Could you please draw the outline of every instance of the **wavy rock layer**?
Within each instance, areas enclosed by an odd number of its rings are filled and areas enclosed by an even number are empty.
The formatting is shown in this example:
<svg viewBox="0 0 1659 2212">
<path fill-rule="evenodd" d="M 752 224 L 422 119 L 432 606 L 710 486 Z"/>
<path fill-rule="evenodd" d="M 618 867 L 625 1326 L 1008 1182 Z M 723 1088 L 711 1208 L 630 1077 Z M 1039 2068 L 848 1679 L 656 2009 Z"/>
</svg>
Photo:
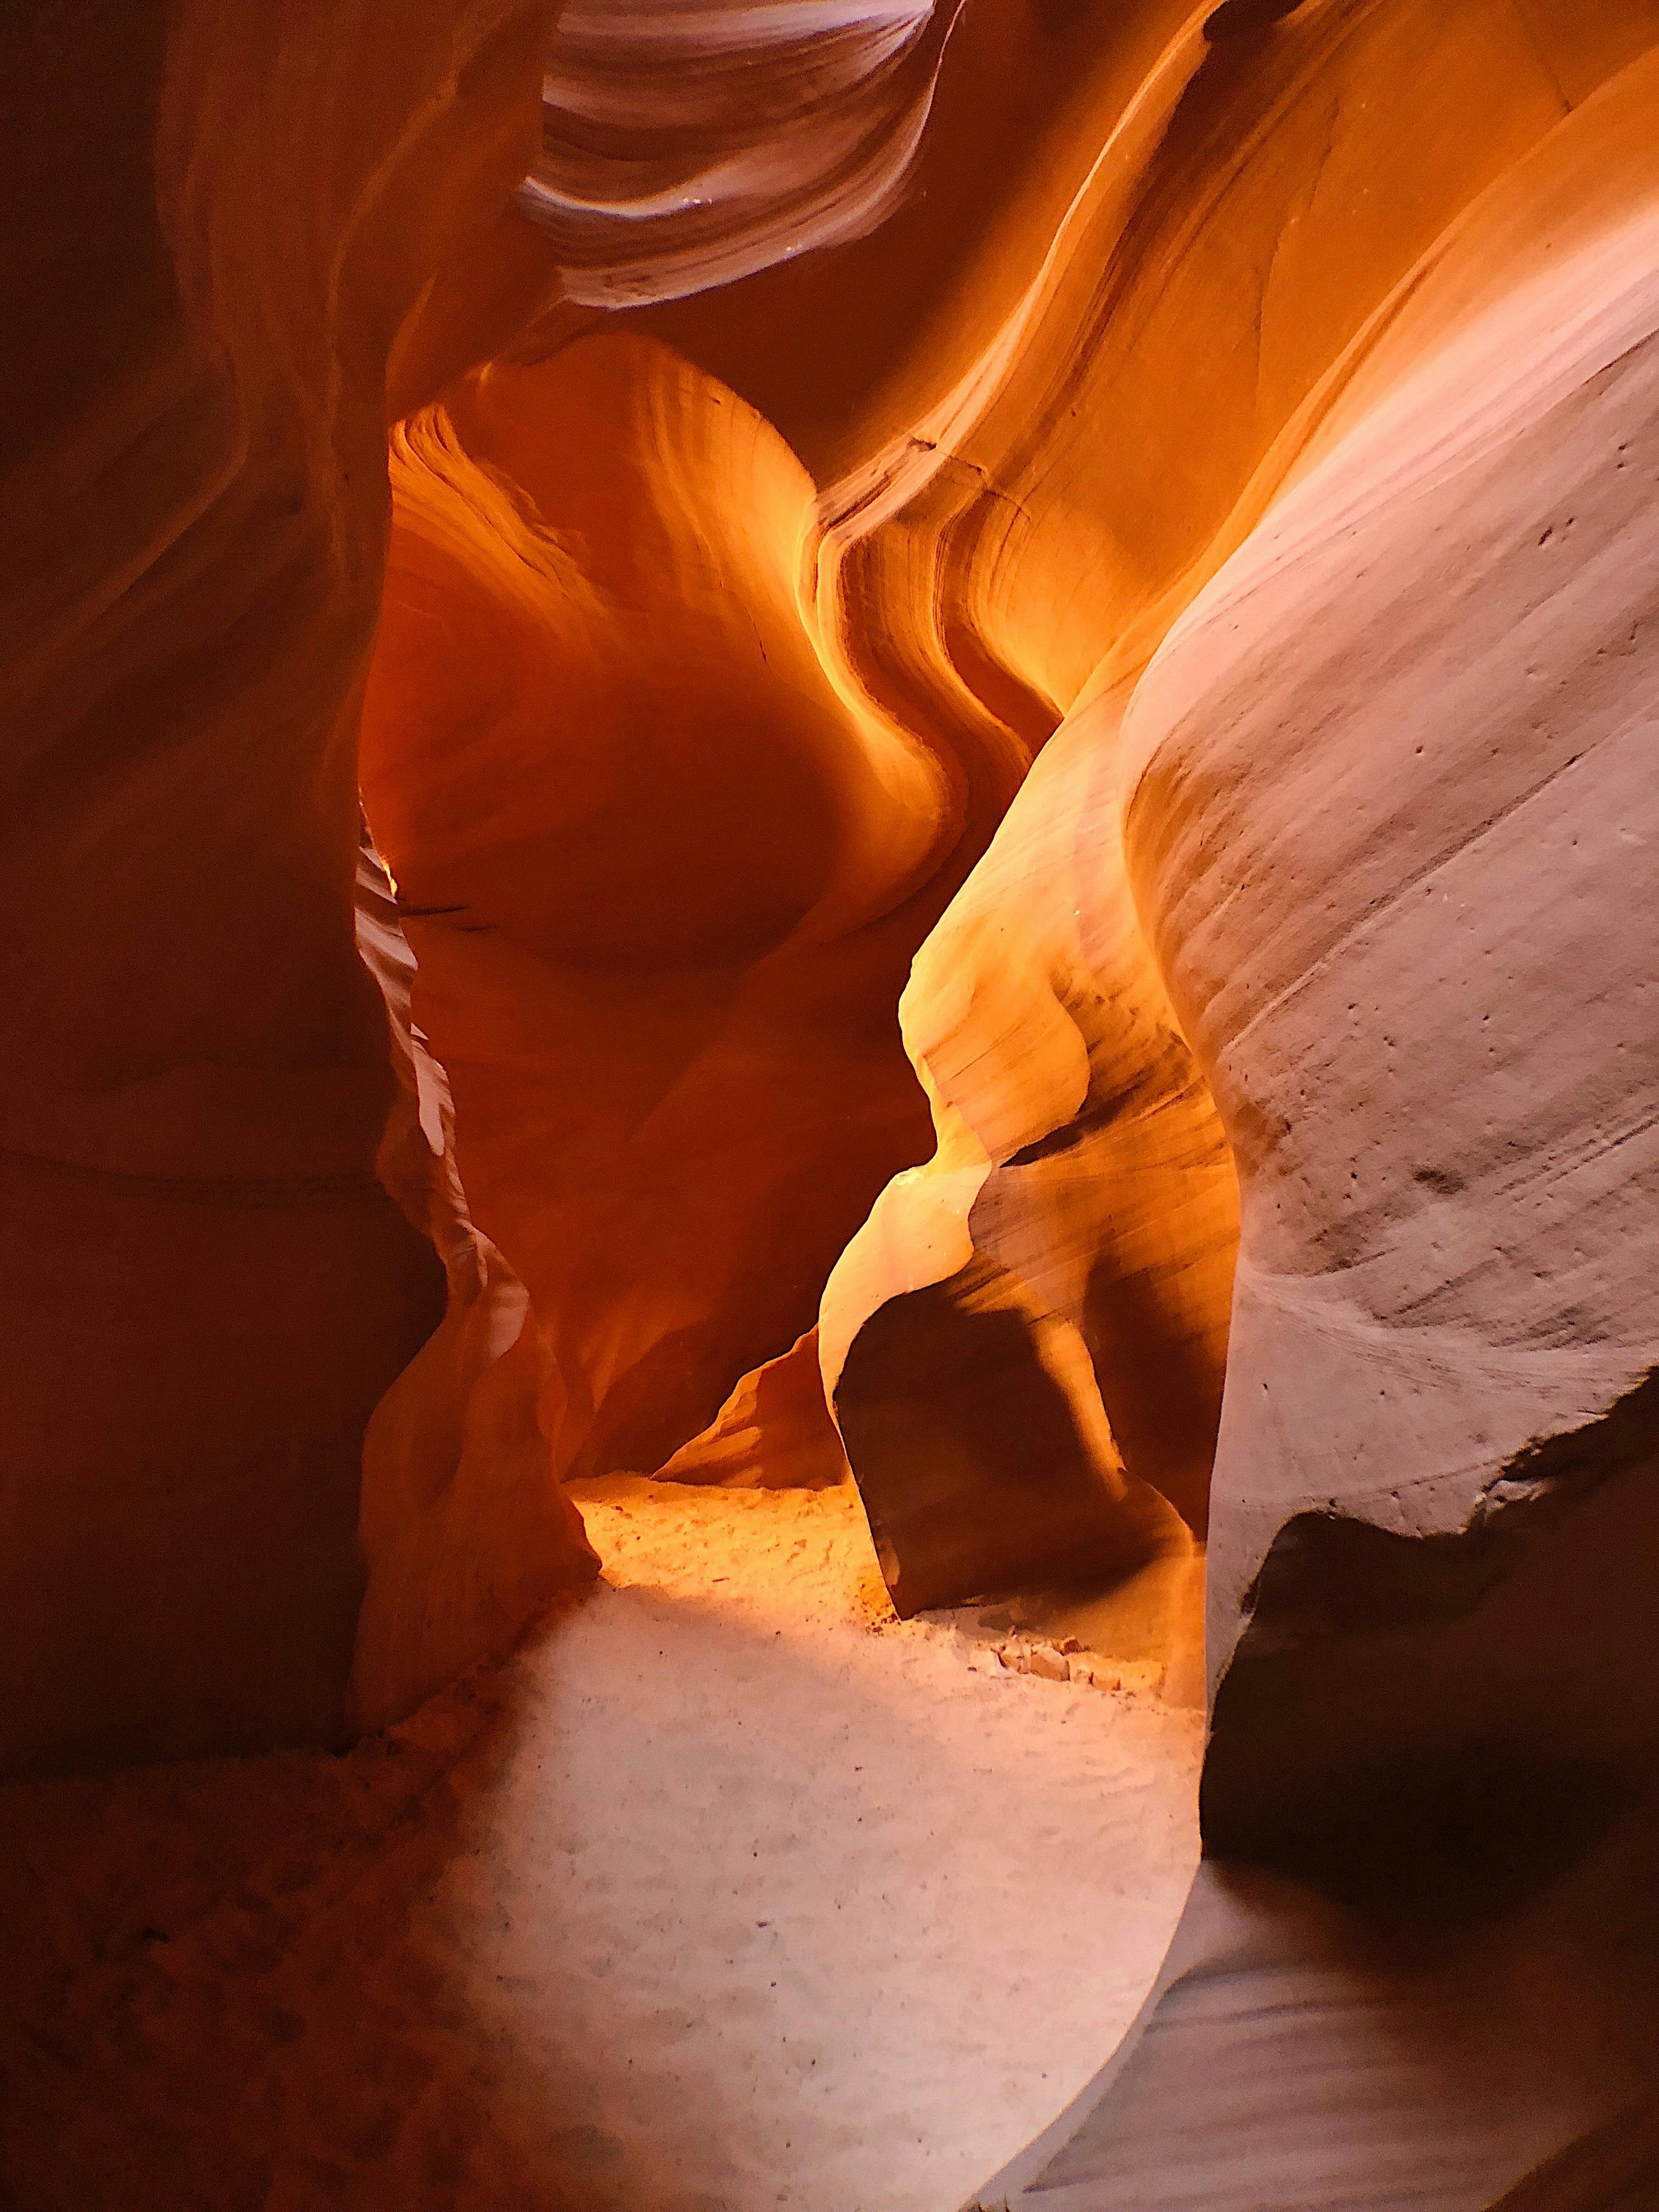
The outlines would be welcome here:
<svg viewBox="0 0 1659 2212">
<path fill-rule="evenodd" d="M 1659 1449 L 1650 1401 L 1659 1316 L 1644 1264 L 1658 1188 L 1648 1155 L 1658 1079 L 1650 947 L 1627 920 L 1650 907 L 1653 515 L 1656 63 L 1559 80 L 1553 116 L 1529 93 L 1566 32 L 1539 11 L 1523 45 L 1474 9 L 1437 27 L 1436 83 L 1480 53 L 1511 63 L 1482 130 L 1463 112 L 1455 141 L 1466 185 L 1504 154 L 1330 362 L 1215 544 L 1230 556 L 1167 633 L 1121 723 L 1123 854 L 1159 974 L 1231 1144 L 1243 1226 L 1212 1498 L 1209 1614 L 1213 1725 L 1204 1781 L 1206 1874 L 1142 2027 L 1084 2104 L 979 2202 L 1080 2207 L 1638 2203 L 1650 2160 L 1653 1913 L 1638 1869 L 1651 1849 L 1659 1680 L 1640 1622 Z M 1331 63 L 1389 50 L 1410 10 L 1343 17 Z M 1634 10 L 1600 58 L 1621 61 L 1659 26 Z M 1302 58 L 1317 61 L 1321 20 L 1310 9 Z"/>
<path fill-rule="evenodd" d="M 1163 959 L 1139 926 L 1171 892 L 1129 878 L 1118 825 L 1129 799 L 1142 819 L 1135 684 L 1173 618 L 1261 518 L 1371 349 L 1397 296 L 1413 292 L 1464 208 L 1562 117 L 1551 58 L 1566 33 L 1518 26 L 1505 9 L 1301 9 L 1292 24 L 1218 16 L 1186 24 L 1162 52 L 1079 189 L 1048 256 L 983 353 L 955 370 L 948 398 L 824 501 L 861 665 L 944 708 L 963 677 L 986 696 L 1035 696 L 1067 716 L 982 865 L 918 962 L 905 1003 L 906 1035 L 934 1098 L 941 1143 L 931 1170 L 892 1188 L 832 1283 L 823 1313 L 826 1373 L 844 1432 L 863 1432 L 878 1520 L 891 1519 L 888 1492 L 943 1431 L 953 1469 L 929 1510 L 954 1522 L 975 1493 L 1002 1487 L 1008 1456 L 982 1425 L 979 1467 L 912 1376 L 914 1328 L 936 1332 L 940 1302 L 965 1301 L 964 1328 L 988 1297 L 1032 1316 L 1024 1382 L 1007 1334 L 1007 1390 L 1040 1402 L 1056 1327 L 1075 1347 L 1070 1421 L 1047 1424 L 1054 1480 L 1077 1486 L 1079 1460 L 1107 1492 L 1144 1480 L 1202 1534 L 1226 1339 L 1234 1223 L 1231 1167 L 1193 1022 L 1170 1015 Z M 924 1528 L 908 1535 L 921 1603 L 1037 1565 L 996 1556 L 1014 1509 L 992 1504 L 985 1542 L 936 1577 Z M 1433 137 L 1407 175 L 1389 155 L 1401 116 L 1425 76 L 1447 112 L 1502 82 L 1481 124 Z M 951 594 L 925 611 L 933 651 L 894 617 L 893 562 Z M 1054 1528 L 1050 1572 L 1104 1541 L 1099 1504 Z M 1583 90 L 1641 43 L 1635 21 L 1575 62 Z M 1269 905 L 1287 889 L 1262 854 L 1258 880 Z"/>
<path fill-rule="evenodd" d="M 802 565 L 821 665 L 913 749 L 1008 765 L 963 835 L 990 848 L 915 963 L 902 1023 L 935 1120 L 936 1157 L 890 1185 L 835 1271 L 819 1321 L 824 1381 L 901 1609 L 1085 1571 L 1102 1576 L 1207 1530 L 1214 1716 L 1204 1798 L 1212 1862 L 1265 1862 L 1273 1875 L 1206 1882 L 1141 2037 L 1085 2111 L 988 2196 L 1054 2205 L 1563 2202 L 1645 2154 L 1621 2112 L 1652 2074 L 1636 2001 L 1593 1923 L 1645 1927 L 1620 1826 L 1654 1765 L 1654 1682 L 1632 1573 L 1652 1497 L 1652 1039 L 1648 883 L 1654 157 L 1659 16 L 1649 4 L 1230 4 L 1089 11 L 1087 53 L 1011 8 L 969 9 L 943 61 L 913 204 L 862 243 L 693 300 L 665 275 L 648 324 L 775 425 L 822 484 Z M 1047 102 L 1047 161 L 991 177 L 974 83 L 1004 64 L 1010 104 Z M 1532 2063 L 1498 2087 L 1492 2024 L 1529 1952 L 1553 1978 Z M 1249 2077 L 1308 2084 L 1305 2112 L 1228 2075 L 1213 2038 L 1216 1990 Z M 1457 1932 L 1455 1970 L 1399 1933 L 1431 1908 Z"/>
<path fill-rule="evenodd" d="M 6 1455 L 0 1571 L 0 1763 L 34 1763 L 339 1737 L 364 1574 L 356 1537 L 363 1435 L 378 1403 L 443 1313 L 444 1272 L 375 1174 L 396 1085 L 382 1000 L 354 949 L 357 704 L 377 608 L 386 527 L 386 362 L 393 337 L 438 269 L 486 230 L 532 149 L 547 10 L 504 1 L 331 9 L 325 56 L 305 8 L 209 5 L 14 9 L 3 27 L 9 313 L 5 420 L 3 921 Z"/>
<path fill-rule="evenodd" d="M 893 209 L 909 173 L 928 118 L 937 69 L 961 0 L 808 0 L 783 9 L 705 0 L 629 8 L 579 0 L 563 9 L 544 88 L 542 153 L 518 198 L 522 212 L 554 241 L 569 299 L 611 308 L 692 294 L 870 233 Z"/>
<path fill-rule="evenodd" d="M 1650 2152 L 1655 1927 L 1642 1873 L 1659 1724 L 1643 1570 L 1656 1496 L 1652 696 L 1659 369 L 1659 9 L 1651 0 L 1100 0 L 1057 18 L 1029 4 L 573 14 L 541 90 L 541 11 L 477 5 L 337 13 L 324 54 L 290 9 L 145 13 L 117 59 L 89 11 L 15 40 L 28 297 L 75 296 L 8 396 L 10 763 L 3 877 L 15 1422 L 5 1756 L 28 1759 L 333 1735 L 360 1723 L 395 1712 L 592 1565 L 552 1478 L 633 1466 L 738 1482 L 840 1468 L 809 1379 L 814 1355 L 900 1610 L 1210 1559 L 1206 1868 L 1143 2023 L 1094 2091 L 981 2201 L 1035 2207 L 1540 2207 L 1638 2203 Z M 356 775 L 397 896 L 368 880 L 353 951 Z"/>
<path fill-rule="evenodd" d="M 813 494 L 799 463 L 753 410 L 652 339 L 616 333 L 579 336 L 547 357 L 497 362 L 398 432 L 393 550 L 362 742 L 364 798 L 419 964 L 414 1009 L 455 1088 L 459 1165 L 475 1218 L 525 1279 L 558 1365 L 544 1394 L 544 1418 L 568 1472 L 657 1468 L 713 1421 L 736 1384 L 811 1330 L 824 1278 L 888 1176 L 926 1150 L 927 1117 L 892 1016 L 910 957 L 989 834 L 1027 759 L 1018 745 L 942 744 L 882 716 L 821 647 L 799 585 Z"/>
</svg>

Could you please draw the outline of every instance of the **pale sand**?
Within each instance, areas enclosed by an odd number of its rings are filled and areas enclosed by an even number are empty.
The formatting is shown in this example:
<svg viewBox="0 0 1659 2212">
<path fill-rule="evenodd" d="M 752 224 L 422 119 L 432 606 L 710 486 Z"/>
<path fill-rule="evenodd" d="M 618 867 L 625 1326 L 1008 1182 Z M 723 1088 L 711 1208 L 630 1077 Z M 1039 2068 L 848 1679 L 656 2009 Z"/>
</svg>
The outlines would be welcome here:
<svg viewBox="0 0 1659 2212">
<path fill-rule="evenodd" d="M 347 1758 L 273 1756 L 10 1790 L 1 1796 L 0 2202 L 15 2212 L 334 2207 L 515 2212 L 949 2212 L 1084 2085 L 1132 2016 L 1158 1965 L 1194 1864 L 1199 1717 L 1157 1700 L 1011 1674 L 954 1623 L 892 1623 L 852 1494 L 697 1492 L 618 1480 L 580 1492 L 610 1584 L 520 1654 Z"/>
</svg>

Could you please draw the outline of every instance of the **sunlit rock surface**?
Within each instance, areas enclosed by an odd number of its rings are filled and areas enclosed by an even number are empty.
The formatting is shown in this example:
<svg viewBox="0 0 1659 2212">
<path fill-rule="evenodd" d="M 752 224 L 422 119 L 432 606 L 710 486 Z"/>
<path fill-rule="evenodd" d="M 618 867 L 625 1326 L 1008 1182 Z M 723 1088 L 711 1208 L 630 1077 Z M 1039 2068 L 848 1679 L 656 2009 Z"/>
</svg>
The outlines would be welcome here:
<svg viewBox="0 0 1659 2212">
<path fill-rule="evenodd" d="M 922 142 L 941 55 L 962 0 L 797 0 L 788 7 L 756 7 L 734 0 L 672 0 L 667 6 L 579 0 L 562 8 L 545 81 L 542 152 L 517 198 L 521 212 L 554 242 L 568 299 L 608 308 L 696 294 L 817 250 L 866 236 L 897 206 Z"/>
<path fill-rule="evenodd" d="M 653 339 L 582 334 L 545 359 L 490 368 L 402 427 L 393 444 L 396 512 L 387 592 L 363 724 L 364 799 L 417 961 L 414 1011 L 454 1085 L 459 1164 L 475 1218 L 527 1283 L 554 1354 L 544 1419 L 565 1470 L 653 1469 L 709 1424 L 743 1373 L 784 1353 L 812 1325 L 823 1279 L 890 1173 L 926 1148 L 926 1114 L 892 1017 L 910 957 L 966 870 L 953 759 L 894 730 L 820 659 L 798 591 L 812 488 L 799 462 L 754 411 Z"/>
<path fill-rule="evenodd" d="M 1653 1926 L 1639 1875 L 1659 1724 L 1646 1588 L 1655 1497 L 1654 531 L 1659 278 L 1659 5 L 1643 0 L 1246 0 L 893 7 L 414 7 L 301 31 L 298 9 L 145 10 L 123 31 L 26 7 L 6 80 L 28 230 L 7 246 L 42 340 L 8 364 L 6 999 L 12 1458 L 7 1471 L 5 1758 L 16 1765 L 311 1738 L 389 1720 L 592 1571 L 558 1480 L 628 1471 L 746 1488 L 854 1474 L 897 1611 L 1188 1574 L 1208 1545 L 1207 1861 L 1159 1992 L 1097 2090 L 980 2200 L 1058 2211 L 1641 2205 L 1651 2161 Z M 353 901 L 360 798 L 391 878 Z"/>
</svg>

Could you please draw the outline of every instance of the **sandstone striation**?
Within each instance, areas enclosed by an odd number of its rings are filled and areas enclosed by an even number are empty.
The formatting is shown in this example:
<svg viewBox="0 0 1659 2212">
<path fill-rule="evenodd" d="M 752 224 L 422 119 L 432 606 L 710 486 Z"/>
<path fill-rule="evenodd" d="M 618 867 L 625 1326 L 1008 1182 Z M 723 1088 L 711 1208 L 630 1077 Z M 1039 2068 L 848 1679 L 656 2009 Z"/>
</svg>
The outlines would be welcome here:
<svg viewBox="0 0 1659 2212">
<path fill-rule="evenodd" d="M 377 1405 L 440 1320 L 444 1271 L 374 1172 L 397 1088 L 382 1000 L 354 949 L 357 708 L 377 612 L 386 530 L 386 360 L 399 326 L 447 259 L 470 253 L 533 152 L 545 8 L 484 0 L 471 5 L 333 11 L 325 58 L 301 7 L 17 8 L 3 31 L 8 164 L 4 689 L 8 790 L 3 862 L 7 1395 L 0 1759 L 24 1765 L 339 1737 L 363 1577 L 356 1537 L 363 1437 Z"/>
<path fill-rule="evenodd" d="M 1188 1667 L 1174 1610 L 1208 1558 L 1205 1862 L 1158 1987 L 1095 2087 L 976 2200 L 986 2212 L 1624 2211 L 1651 2197 L 1658 1938 L 1647 1893 L 1659 1711 L 1646 1586 L 1656 1491 L 1655 591 L 1659 591 L 1659 0 L 1097 0 L 605 7 L 469 0 L 337 11 L 146 6 L 127 29 L 29 2 L 2 33 L 17 205 L 8 275 L 40 344 L 7 349 L 4 933 L 11 1455 L 4 1476 L 0 1758 L 15 1766 L 343 1737 L 394 1720 L 595 1571 L 563 1480 L 631 1474 L 740 1490 L 854 1480 L 897 1613 L 994 1601 L 1057 1681 L 1091 1607 L 1139 1605 Z"/>
<path fill-rule="evenodd" d="M 564 1471 L 653 1470 L 709 1425 L 744 1372 L 783 1355 L 811 1325 L 823 1279 L 889 1174 L 925 1149 L 926 1117 L 891 1016 L 909 957 L 965 870 L 948 761 L 891 729 L 825 669 L 801 611 L 797 571 L 811 486 L 781 439 L 727 391 L 643 336 L 580 335 L 544 358 L 495 364 L 401 427 L 394 441 L 397 504 L 386 595 L 364 714 L 362 775 L 370 823 L 399 886 L 400 915 L 418 961 L 414 1010 L 455 1089 L 459 1164 L 474 1217 L 526 1282 L 556 1361 L 544 1392 L 544 1420 Z"/>
</svg>

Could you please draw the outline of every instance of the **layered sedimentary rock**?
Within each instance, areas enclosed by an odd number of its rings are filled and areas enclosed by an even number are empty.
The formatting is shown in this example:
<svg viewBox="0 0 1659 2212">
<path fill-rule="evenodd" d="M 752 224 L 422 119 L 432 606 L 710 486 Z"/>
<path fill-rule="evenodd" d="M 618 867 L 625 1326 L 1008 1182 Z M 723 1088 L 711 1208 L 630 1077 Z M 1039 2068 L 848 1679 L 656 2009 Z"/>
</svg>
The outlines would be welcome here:
<svg viewBox="0 0 1659 2212">
<path fill-rule="evenodd" d="M 822 645 L 799 580 L 814 512 L 811 481 L 775 431 L 726 388 L 643 336 L 584 331 L 480 371 L 397 434 L 393 549 L 362 742 L 364 798 L 417 960 L 415 1012 L 455 1087 L 459 1165 L 474 1217 L 526 1280 L 557 1364 L 544 1394 L 544 1423 L 567 1472 L 655 1469 L 710 1424 L 744 1373 L 782 1357 L 812 1325 L 823 1279 L 889 1175 L 926 1151 L 926 1106 L 902 1054 L 894 1010 L 911 956 L 980 849 L 1026 763 L 1024 750 L 914 732 L 877 711 Z"/>
<path fill-rule="evenodd" d="M 1212 1866 L 1143 2033 L 1096 2100 L 986 2198 L 1058 2204 L 1639 2203 L 1649 2150 L 1642 1958 L 1651 1945 L 1624 1818 L 1653 1768 L 1655 1715 L 1638 1583 L 1652 1492 L 1654 1316 L 1641 1268 L 1651 1219 L 1646 753 L 1651 174 L 1653 9 L 1401 4 L 1120 13 L 1057 102 L 1053 173 L 975 192 L 947 52 L 919 186 L 951 179 L 965 217 L 943 276 L 915 283 L 928 218 L 904 213 L 859 247 L 653 313 L 652 325 L 765 410 L 821 478 L 811 586 L 826 654 L 896 726 L 1048 744 L 983 861 L 915 964 L 903 1025 L 935 1112 L 937 1158 L 889 1189 L 831 1281 L 819 1333 L 827 1383 L 900 1606 L 1131 1559 L 1164 1529 L 1148 1492 L 1212 1535 L 1211 1666 L 1217 1689 L 1204 1802 Z M 859 296 L 883 301 L 880 365 L 823 342 Z M 1511 2067 L 1493 2028 L 1529 1972 L 1551 1988 Z M 1070 203 L 1022 249 L 1013 227 L 1071 161 Z M 993 10 L 960 27 L 995 51 Z"/>
<path fill-rule="evenodd" d="M 331 9 L 324 52 L 304 8 L 14 9 L 3 28 L 7 188 L 3 921 L 6 1437 L 0 1756 L 8 1765 L 339 1736 L 363 1577 L 357 1530 L 362 1439 L 377 1404 L 442 1316 L 444 1270 L 375 1174 L 396 1085 L 383 1001 L 354 949 L 357 705 L 377 609 L 386 531 L 386 358 L 400 326 L 448 257 L 470 254 L 533 153 L 548 9 L 483 0 L 477 5 Z"/>
<path fill-rule="evenodd" d="M 753 11 L 574 12 L 537 98 L 546 18 L 503 5 L 332 21 L 326 45 L 224 8 L 147 17 L 118 58 L 90 12 L 15 42 L 30 286 L 108 264 L 9 374 L 11 774 L 4 878 L 15 1461 L 8 1475 L 9 1759 L 337 1735 L 392 1716 L 591 1569 L 556 1476 L 659 1466 L 690 1480 L 834 1480 L 844 1446 L 900 1610 L 1210 1557 L 1206 1869 L 1143 2024 L 1092 2094 L 981 2201 L 1036 2208 L 1638 2205 L 1651 2172 L 1653 1926 L 1640 1878 L 1659 1730 L 1644 1581 L 1655 1493 L 1652 514 L 1659 477 L 1659 9 L 1649 0 L 1280 0 Z M 354 922 L 358 781 L 379 853 Z M 277 153 L 315 178 L 303 202 L 270 193 Z"/>
<path fill-rule="evenodd" d="M 377 1729 L 401 1718 L 481 1656 L 501 1650 L 561 1591 L 580 1587 L 598 1570 L 577 1512 L 562 1493 L 541 1407 L 553 1359 L 524 1284 L 472 1220 L 455 1161 L 453 1103 L 447 1076 L 410 1011 L 415 968 L 382 860 L 365 836 L 357 870 L 357 945 L 386 1002 L 399 1092 L 376 1162 L 380 1179 L 444 1263 L 448 1296 L 443 1320 L 377 1405 L 364 1435 L 358 1531 L 366 1581 L 354 1639 L 346 1718 L 355 1732 Z"/>
<path fill-rule="evenodd" d="M 994 1270 L 1008 1304 L 1079 1334 L 1090 1356 L 1069 1422 L 1049 1421 L 1055 1470 L 1090 1458 L 1108 1489 L 1142 1475 L 1201 1530 L 1226 1332 L 1232 1228 L 1228 1147 L 1142 928 L 1117 830 L 1135 765 L 1117 732 L 1140 673 L 1174 617 L 1267 507 L 1351 375 L 1398 288 L 1413 289 L 1449 222 L 1563 112 L 1555 77 L 1565 29 L 1519 26 L 1504 9 L 1304 9 L 1291 24 L 1225 12 L 1183 25 L 1138 88 L 1079 191 L 1037 276 L 941 405 L 864 471 L 830 534 L 870 574 L 885 530 L 915 571 L 951 579 L 948 623 L 971 641 L 930 655 L 936 707 L 960 668 L 988 665 L 1069 713 L 983 865 L 917 964 L 905 1006 L 913 1052 L 939 1103 L 940 1151 L 928 1176 L 894 1187 L 838 1272 L 825 1307 L 826 1375 L 845 1427 L 868 1396 L 896 1483 L 951 1420 L 927 1407 L 907 1374 L 915 1329 L 934 1334 L 941 1298 L 964 1297 L 974 1332 Z M 1010 1454 L 986 1431 L 978 1468 L 951 1442 L 950 1498 L 987 1492 L 987 1544 L 933 1579 L 924 1527 L 910 1533 L 923 1598 L 994 1572 Z M 1388 159 L 1401 113 L 1425 78 L 1447 112 L 1497 82 L 1480 127 L 1442 132 L 1406 167 Z M 1642 44 L 1636 20 L 1571 49 L 1575 89 L 1587 90 Z M 1055 1572 L 1100 1521 L 1099 1509 L 1056 1530 Z M 865 620 L 890 669 L 891 593 Z M 1086 1444 L 1097 1382 L 1115 1448 Z M 1032 1412 L 1050 1390 L 1033 1368 L 1024 1385 Z"/>
<path fill-rule="evenodd" d="M 937 70 L 961 0 L 810 0 L 782 10 L 707 0 L 655 8 L 581 0 L 562 9 L 544 87 L 542 149 L 517 204 L 556 252 L 566 298 L 608 308 L 696 294 L 813 251 L 868 235 L 901 202 L 928 119 Z"/>
<path fill-rule="evenodd" d="M 1134 692 L 1123 727 L 1124 847 L 1131 884 L 1174 1009 L 1217 1103 L 1239 1173 L 1243 1228 L 1212 1504 L 1209 1613 L 1213 1724 L 1202 1793 L 1208 1867 L 1142 2026 L 1083 2105 L 978 2200 L 988 2207 L 1638 2205 L 1651 2195 L 1654 1924 L 1645 1880 L 1659 1718 L 1643 1589 L 1659 1455 L 1651 1384 L 1659 1322 L 1642 1256 L 1654 1225 L 1652 942 L 1631 920 L 1650 906 L 1652 693 L 1656 161 L 1659 69 L 1649 59 L 1596 83 L 1589 54 L 1537 12 L 1492 136 L 1521 135 L 1529 72 L 1558 63 L 1556 115 L 1451 217 L 1316 386 L 1236 550 L 1172 628 Z M 1625 62 L 1656 27 L 1632 10 L 1598 58 Z"/>
</svg>

